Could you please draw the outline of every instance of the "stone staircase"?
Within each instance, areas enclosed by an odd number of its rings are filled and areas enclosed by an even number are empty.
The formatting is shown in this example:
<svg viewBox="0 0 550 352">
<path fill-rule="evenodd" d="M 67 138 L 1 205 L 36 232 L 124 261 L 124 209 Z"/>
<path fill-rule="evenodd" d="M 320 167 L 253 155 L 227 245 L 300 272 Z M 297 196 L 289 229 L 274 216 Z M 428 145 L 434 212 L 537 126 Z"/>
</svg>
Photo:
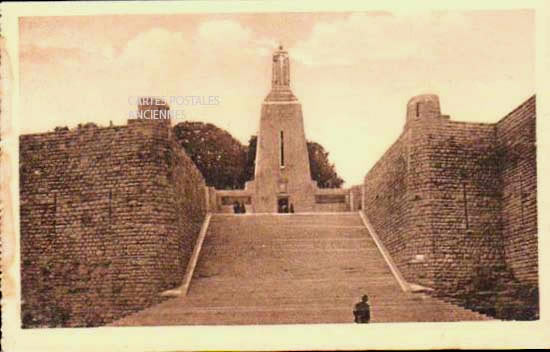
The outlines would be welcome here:
<svg viewBox="0 0 550 352">
<path fill-rule="evenodd" d="M 343 323 L 353 323 L 353 306 L 365 292 L 369 295 L 371 307 L 371 323 L 401 322 L 491 320 L 485 316 L 422 294 L 403 292 L 391 272 L 357 213 L 336 213 L 332 214 L 238 215 L 213 215 L 187 296 L 174 298 L 114 322 L 114 326 L 174 325 Z"/>
</svg>

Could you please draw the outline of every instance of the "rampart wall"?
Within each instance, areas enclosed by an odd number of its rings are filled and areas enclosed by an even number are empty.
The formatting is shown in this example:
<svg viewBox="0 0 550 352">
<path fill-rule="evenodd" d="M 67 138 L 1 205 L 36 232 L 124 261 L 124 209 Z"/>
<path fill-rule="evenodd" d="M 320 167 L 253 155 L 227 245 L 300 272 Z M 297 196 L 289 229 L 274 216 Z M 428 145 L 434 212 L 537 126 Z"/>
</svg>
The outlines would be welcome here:
<svg viewBox="0 0 550 352">
<path fill-rule="evenodd" d="M 496 124 L 456 122 L 439 113 L 439 101 L 432 96 L 414 97 L 409 103 L 407 121 L 403 133 L 366 175 L 364 184 L 363 209 L 406 279 L 410 282 L 434 288 L 439 295 L 456 297 L 463 301 L 473 293 L 502 291 L 512 286 L 536 287 L 538 281 L 537 236 L 535 112 L 535 96 L 532 97 Z M 532 294 L 528 299 L 534 306 Z"/>
<path fill-rule="evenodd" d="M 159 121 L 129 120 L 128 125 L 100 128 L 90 123 L 73 130 L 61 129 L 48 133 L 20 136 L 20 190 L 22 290 L 22 318 L 24 327 L 57 326 L 98 326 L 161 301 L 158 293 L 181 284 L 187 263 L 206 211 L 205 186 L 202 176 L 190 159 L 171 137 L 170 125 Z"/>
</svg>

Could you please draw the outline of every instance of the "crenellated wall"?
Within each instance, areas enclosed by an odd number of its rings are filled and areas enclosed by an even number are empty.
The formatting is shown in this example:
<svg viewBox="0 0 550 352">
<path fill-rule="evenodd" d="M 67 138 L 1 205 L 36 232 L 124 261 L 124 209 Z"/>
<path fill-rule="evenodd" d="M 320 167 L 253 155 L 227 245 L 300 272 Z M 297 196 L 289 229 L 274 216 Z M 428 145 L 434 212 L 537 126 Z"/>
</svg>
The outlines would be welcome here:
<svg viewBox="0 0 550 352">
<path fill-rule="evenodd" d="M 59 326 L 98 326 L 158 302 L 160 292 L 179 285 L 206 211 L 206 195 L 203 178 L 192 162 L 171 137 L 170 125 L 165 121 L 129 120 L 128 125 L 101 128 L 89 123 L 74 130 L 62 129 L 49 133 L 20 136 L 20 179 L 22 318 L 24 327 Z"/>
<path fill-rule="evenodd" d="M 412 98 L 407 105 L 407 119 L 403 133 L 368 173 L 364 182 L 363 209 L 406 279 L 411 282 L 431 287 L 441 294 L 460 298 L 473 292 L 489 291 L 494 292 L 516 285 L 536 288 L 538 271 L 537 259 L 535 97 L 532 97 L 496 124 L 467 123 L 451 121 L 448 116 L 440 114 L 438 96 L 427 95 Z"/>
</svg>

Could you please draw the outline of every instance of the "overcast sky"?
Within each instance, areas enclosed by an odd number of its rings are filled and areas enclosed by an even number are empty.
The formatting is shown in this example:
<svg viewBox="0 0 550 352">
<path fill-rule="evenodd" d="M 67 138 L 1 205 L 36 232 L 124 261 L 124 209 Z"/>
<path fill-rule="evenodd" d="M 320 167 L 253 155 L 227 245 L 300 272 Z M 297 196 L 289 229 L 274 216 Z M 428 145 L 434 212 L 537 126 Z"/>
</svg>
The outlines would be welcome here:
<svg viewBox="0 0 550 352">
<path fill-rule="evenodd" d="M 440 95 L 442 112 L 457 121 L 495 122 L 535 93 L 534 11 L 502 11 L 399 13 L 372 12 L 360 13 L 205 14 L 157 16 L 32 17 L 20 19 L 20 61 L 22 114 L 21 133 L 45 132 L 57 126 L 75 127 L 78 123 L 94 122 L 100 125 L 125 124 L 130 112 L 136 109 L 134 96 L 219 96 L 220 105 L 172 106 L 173 110 L 181 110 L 188 120 L 210 122 L 227 130 L 244 144 L 258 129 L 262 101 L 269 91 L 271 76 L 271 54 L 280 42 L 286 47 L 291 59 L 291 87 L 302 104 L 307 138 L 323 144 L 347 186 L 362 182 L 363 177 L 402 131 L 407 100 L 416 94 L 433 93 Z"/>
</svg>

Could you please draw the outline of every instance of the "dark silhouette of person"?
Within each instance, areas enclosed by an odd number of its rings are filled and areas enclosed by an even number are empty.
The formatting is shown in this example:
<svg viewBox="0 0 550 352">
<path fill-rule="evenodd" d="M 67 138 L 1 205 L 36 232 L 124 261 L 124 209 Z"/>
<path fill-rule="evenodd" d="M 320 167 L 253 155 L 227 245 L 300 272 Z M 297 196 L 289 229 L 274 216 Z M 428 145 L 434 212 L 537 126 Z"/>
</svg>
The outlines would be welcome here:
<svg viewBox="0 0 550 352">
<path fill-rule="evenodd" d="M 246 214 L 246 208 L 244 203 L 240 203 L 240 212 L 244 214 L 245 212 Z"/>
<path fill-rule="evenodd" d="M 292 202 L 290 205 L 290 213 L 294 213 L 294 207 Z"/>
<path fill-rule="evenodd" d="M 287 204 L 283 204 L 282 207 L 282 213 L 288 213 L 288 208 Z"/>
<path fill-rule="evenodd" d="M 368 302 L 368 297 L 367 295 L 363 295 L 361 301 L 355 305 L 353 312 L 354 316 L 355 320 L 354 318 L 355 323 L 369 323 L 370 319 L 370 306 Z"/>
<path fill-rule="evenodd" d="M 238 202 L 236 200 L 233 205 L 233 210 L 235 214 L 241 213 L 240 212 L 240 206 Z"/>
</svg>

